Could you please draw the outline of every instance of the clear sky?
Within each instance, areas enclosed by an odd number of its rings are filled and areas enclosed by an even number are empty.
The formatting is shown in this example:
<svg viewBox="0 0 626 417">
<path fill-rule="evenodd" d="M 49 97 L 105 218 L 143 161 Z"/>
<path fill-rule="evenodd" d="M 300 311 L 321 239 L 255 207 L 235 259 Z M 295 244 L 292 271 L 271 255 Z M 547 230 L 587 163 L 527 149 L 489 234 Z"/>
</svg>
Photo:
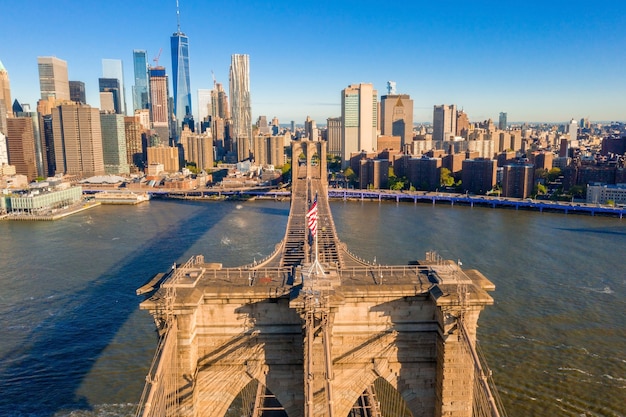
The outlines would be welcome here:
<svg viewBox="0 0 626 417">
<path fill-rule="evenodd" d="M 260 115 L 279 118 L 281 123 L 302 123 L 307 115 L 323 125 L 328 117 L 340 116 L 340 91 L 351 83 L 372 82 L 380 95 L 386 93 L 386 81 L 396 81 L 398 93 L 409 94 L 414 101 L 415 122 L 432 122 L 433 104 L 455 104 L 467 112 L 471 121 L 497 120 L 500 111 L 508 112 L 508 121 L 560 122 L 589 116 L 590 121 L 625 121 L 626 117 L 626 4 L 623 0 L 571 1 L 552 0 L 498 1 L 356 1 L 350 0 L 284 1 L 232 0 L 228 1 L 180 0 L 181 29 L 189 38 L 191 87 L 195 106 L 198 89 L 212 88 L 211 70 L 228 92 L 228 72 L 231 54 L 249 54 L 253 121 Z M 42 1 L 30 2 L 5 1 L 0 8 L 0 59 L 9 73 L 13 98 L 34 107 L 40 96 L 36 56 L 55 56 L 68 61 L 69 79 L 86 82 L 88 104 L 99 107 L 98 78 L 102 76 L 101 58 L 123 59 L 128 106 L 132 108 L 131 88 L 133 84 L 132 49 L 147 49 L 150 65 L 162 47 L 159 63 L 171 74 L 170 37 L 176 30 L 176 0 Z"/>
</svg>

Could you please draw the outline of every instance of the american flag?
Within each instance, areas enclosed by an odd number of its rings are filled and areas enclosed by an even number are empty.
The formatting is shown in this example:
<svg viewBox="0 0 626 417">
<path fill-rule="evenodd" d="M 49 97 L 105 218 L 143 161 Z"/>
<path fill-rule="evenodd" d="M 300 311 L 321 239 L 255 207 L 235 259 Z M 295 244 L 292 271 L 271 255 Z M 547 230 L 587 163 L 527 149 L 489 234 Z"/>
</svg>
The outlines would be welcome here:
<svg viewBox="0 0 626 417">
<path fill-rule="evenodd" d="M 308 219 L 307 223 L 313 237 L 316 235 L 317 227 L 318 214 L 317 203 L 317 196 L 316 194 L 315 198 L 306 215 L 307 219 Z"/>
</svg>

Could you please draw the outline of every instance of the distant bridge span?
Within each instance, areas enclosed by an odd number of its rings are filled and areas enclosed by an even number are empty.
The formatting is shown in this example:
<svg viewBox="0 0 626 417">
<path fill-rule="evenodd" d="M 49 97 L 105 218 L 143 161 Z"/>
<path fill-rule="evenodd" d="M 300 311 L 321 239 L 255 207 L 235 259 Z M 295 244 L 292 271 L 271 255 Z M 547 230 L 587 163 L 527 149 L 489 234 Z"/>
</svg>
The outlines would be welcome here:
<svg viewBox="0 0 626 417">
<path fill-rule="evenodd" d="M 247 416 L 332 417 L 363 416 L 427 416 L 466 417 L 503 415 L 486 370 L 480 363 L 476 349 L 476 328 L 480 310 L 494 302 L 487 292 L 495 287 L 477 270 L 462 270 L 457 262 L 444 260 L 434 253 L 428 253 L 426 259 L 414 265 L 391 266 L 365 262 L 349 252 L 337 235 L 327 198 L 325 147 L 322 142 L 293 142 L 293 182 L 291 208 L 285 237 L 267 259 L 240 267 L 224 268 L 220 263 L 207 263 L 201 255 L 163 275 L 155 288 L 144 287 L 137 292 L 153 291 L 140 307 L 151 312 L 162 336 L 137 415 L 198 417 Z M 309 233 L 305 216 L 316 193 L 319 213 L 317 252 Z"/>
</svg>

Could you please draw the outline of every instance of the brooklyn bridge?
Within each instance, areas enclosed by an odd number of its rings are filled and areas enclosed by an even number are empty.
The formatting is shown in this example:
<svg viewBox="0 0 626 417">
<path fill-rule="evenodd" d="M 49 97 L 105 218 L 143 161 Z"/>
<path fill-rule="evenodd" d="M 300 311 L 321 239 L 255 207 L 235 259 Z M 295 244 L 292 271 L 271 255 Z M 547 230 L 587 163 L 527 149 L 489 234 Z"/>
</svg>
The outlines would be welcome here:
<svg viewBox="0 0 626 417">
<path fill-rule="evenodd" d="M 323 143 L 303 141 L 292 144 L 294 158 L 291 207 L 284 238 L 266 259 L 237 267 L 226 267 L 198 255 L 164 273 L 137 291 L 147 296 L 140 307 L 153 315 L 161 338 L 136 415 L 140 416 L 220 417 L 225 416 L 353 417 L 364 416 L 463 417 L 504 415 L 488 369 L 483 364 L 475 342 L 479 313 L 494 301 L 487 292 L 495 286 L 477 270 L 462 269 L 459 261 L 441 259 L 434 251 L 412 265 L 384 265 L 359 259 L 337 237 L 327 196 L 326 153 Z"/>
</svg>

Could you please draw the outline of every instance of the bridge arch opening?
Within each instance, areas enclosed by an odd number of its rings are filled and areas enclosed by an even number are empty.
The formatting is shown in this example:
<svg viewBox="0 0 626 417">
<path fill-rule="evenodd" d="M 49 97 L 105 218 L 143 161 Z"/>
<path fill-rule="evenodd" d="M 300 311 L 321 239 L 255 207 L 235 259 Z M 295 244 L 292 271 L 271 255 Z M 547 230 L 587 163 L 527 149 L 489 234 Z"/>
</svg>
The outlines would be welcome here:
<svg viewBox="0 0 626 417">
<path fill-rule="evenodd" d="M 298 157 L 298 163 L 300 166 L 304 166 L 307 165 L 307 158 L 304 152 L 301 152 Z"/>
<path fill-rule="evenodd" d="M 379 376 L 359 397 L 347 417 L 365 417 L 380 416 L 407 417 L 414 417 L 406 402 L 400 393 L 388 381 Z"/>
<path fill-rule="evenodd" d="M 255 378 L 247 384 L 234 399 L 226 412 L 225 417 L 288 417 L 288 415 L 276 396 L 262 383 Z"/>
</svg>

